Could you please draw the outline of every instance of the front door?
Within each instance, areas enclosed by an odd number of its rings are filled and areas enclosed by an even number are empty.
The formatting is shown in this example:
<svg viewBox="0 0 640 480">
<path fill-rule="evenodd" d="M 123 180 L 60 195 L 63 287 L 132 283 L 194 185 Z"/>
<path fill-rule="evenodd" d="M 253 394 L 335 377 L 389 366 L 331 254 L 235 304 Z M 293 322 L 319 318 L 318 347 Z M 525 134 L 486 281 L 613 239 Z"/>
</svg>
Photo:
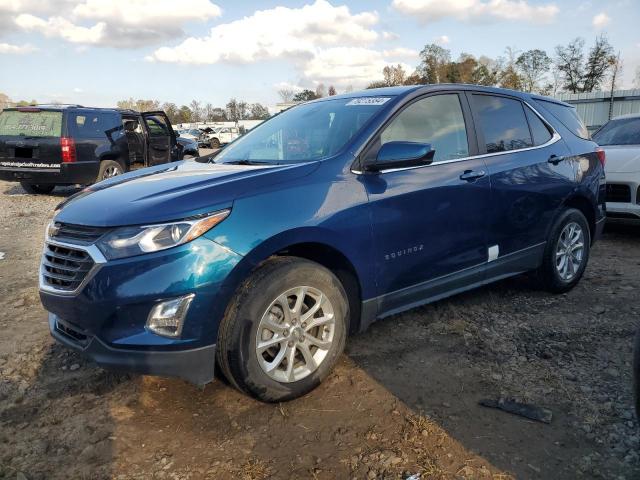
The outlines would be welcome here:
<svg viewBox="0 0 640 480">
<path fill-rule="evenodd" d="M 142 116 L 147 128 L 148 138 L 148 156 L 147 160 L 149 165 L 156 165 L 166 163 L 171 161 L 172 151 L 176 143 L 174 134 L 169 121 L 164 112 L 144 112 Z"/>
<path fill-rule="evenodd" d="M 360 178 L 367 190 L 371 208 L 378 293 L 378 316 L 384 316 L 483 280 L 484 269 L 488 258 L 486 239 L 490 197 L 490 183 L 485 164 L 481 158 L 471 158 L 477 151 L 466 98 L 457 92 L 435 94 L 419 98 L 400 111 L 383 130 L 365 155 L 367 161 L 372 161 L 383 144 L 392 141 L 410 141 L 430 144 L 435 151 L 433 162 L 426 166 L 388 170 L 375 174 L 362 174 Z"/>
</svg>

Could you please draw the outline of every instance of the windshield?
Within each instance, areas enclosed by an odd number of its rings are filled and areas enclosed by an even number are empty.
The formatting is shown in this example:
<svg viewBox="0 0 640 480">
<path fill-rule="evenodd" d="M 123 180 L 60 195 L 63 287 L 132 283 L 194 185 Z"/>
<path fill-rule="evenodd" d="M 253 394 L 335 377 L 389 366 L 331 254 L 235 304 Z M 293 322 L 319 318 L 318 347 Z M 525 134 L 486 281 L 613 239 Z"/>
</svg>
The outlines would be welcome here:
<svg viewBox="0 0 640 480">
<path fill-rule="evenodd" d="M 297 163 L 324 159 L 338 153 L 347 143 L 390 98 L 386 97 L 361 97 L 320 101 L 296 106 L 268 120 L 228 146 L 217 156 L 216 163 L 244 162 L 249 163 Z"/>
<path fill-rule="evenodd" d="M 600 145 L 640 145 L 640 117 L 635 118 L 629 118 L 612 120 L 607 123 L 597 132 L 593 135 L 593 140 Z"/>
<path fill-rule="evenodd" d="M 48 137 L 60 137 L 62 128 L 62 112 L 48 111 L 29 111 L 5 110 L 0 113 L 0 136 Z"/>
</svg>

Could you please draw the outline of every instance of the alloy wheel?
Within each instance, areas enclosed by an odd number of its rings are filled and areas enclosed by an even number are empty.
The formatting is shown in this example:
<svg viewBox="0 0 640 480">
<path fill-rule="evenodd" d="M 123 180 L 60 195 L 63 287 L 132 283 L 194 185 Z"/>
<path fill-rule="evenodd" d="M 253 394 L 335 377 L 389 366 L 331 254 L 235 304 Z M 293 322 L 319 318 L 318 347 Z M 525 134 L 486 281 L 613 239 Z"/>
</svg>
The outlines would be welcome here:
<svg viewBox="0 0 640 480">
<path fill-rule="evenodd" d="M 103 180 L 111 178 L 121 174 L 122 173 L 120 169 L 121 168 L 119 168 L 115 166 L 108 166 L 104 171 L 102 179 Z"/>
<path fill-rule="evenodd" d="M 583 261 L 585 248 L 585 237 L 583 229 L 577 222 L 570 222 L 562 230 L 557 243 L 555 259 L 556 263 L 556 269 L 561 279 L 565 281 L 571 281 L 577 274 Z"/>
<path fill-rule="evenodd" d="M 272 301 L 260 320 L 256 336 L 256 354 L 262 370 L 271 378 L 279 382 L 288 383 L 302 380 L 317 370 L 326 357 L 334 340 L 335 326 L 334 309 L 328 297 L 318 289 L 307 286 L 298 286 L 284 292 Z"/>
</svg>

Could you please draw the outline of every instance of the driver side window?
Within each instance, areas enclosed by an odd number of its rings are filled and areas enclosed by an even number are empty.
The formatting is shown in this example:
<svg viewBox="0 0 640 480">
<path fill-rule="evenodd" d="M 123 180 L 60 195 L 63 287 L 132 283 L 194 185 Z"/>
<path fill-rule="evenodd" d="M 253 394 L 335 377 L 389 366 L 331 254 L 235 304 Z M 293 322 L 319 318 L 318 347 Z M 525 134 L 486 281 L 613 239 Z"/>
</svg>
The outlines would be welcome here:
<svg viewBox="0 0 640 480">
<path fill-rule="evenodd" d="M 430 144 L 435 153 L 433 163 L 467 157 L 469 153 L 468 143 L 463 113 L 458 94 L 443 94 L 428 97 L 417 101 L 405 108 L 387 127 L 381 134 L 381 145 L 393 141 L 404 141 L 424 143 Z"/>
</svg>

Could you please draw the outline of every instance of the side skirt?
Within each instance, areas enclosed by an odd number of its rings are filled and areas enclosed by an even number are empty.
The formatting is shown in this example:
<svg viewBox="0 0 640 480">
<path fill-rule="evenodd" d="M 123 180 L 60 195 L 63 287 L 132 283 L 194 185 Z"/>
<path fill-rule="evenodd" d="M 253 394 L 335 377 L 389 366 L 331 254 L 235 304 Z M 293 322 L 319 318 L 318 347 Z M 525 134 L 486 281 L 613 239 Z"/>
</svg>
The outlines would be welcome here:
<svg viewBox="0 0 640 480">
<path fill-rule="evenodd" d="M 364 301 L 362 305 L 360 327 L 359 332 L 364 331 L 377 320 L 420 306 L 430 303 L 491 283 L 535 269 L 539 267 L 544 253 L 546 241 L 521 250 L 508 254 L 491 261 L 408 287 Z"/>
</svg>

